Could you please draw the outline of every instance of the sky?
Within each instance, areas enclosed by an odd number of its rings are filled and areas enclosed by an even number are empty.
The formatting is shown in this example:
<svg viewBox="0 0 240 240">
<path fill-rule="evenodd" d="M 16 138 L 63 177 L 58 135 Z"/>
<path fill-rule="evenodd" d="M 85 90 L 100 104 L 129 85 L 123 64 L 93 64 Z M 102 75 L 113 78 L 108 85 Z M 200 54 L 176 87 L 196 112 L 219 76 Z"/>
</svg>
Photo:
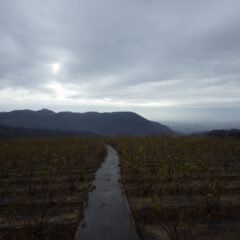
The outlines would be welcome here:
<svg viewBox="0 0 240 240">
<path fill-rule="evenodd" d="M 57 111 L 73 111 L 77 112 L 94 111 L 106 112 L 113 111 L 133 111 L 153 120 L 174 121 L 239 121 L 240 117 L 240 0 L 90 0 L 0 0 L 0 111 L 9 111 L 15 109 L 35 109 L 47 108 Z"/>
</svg>

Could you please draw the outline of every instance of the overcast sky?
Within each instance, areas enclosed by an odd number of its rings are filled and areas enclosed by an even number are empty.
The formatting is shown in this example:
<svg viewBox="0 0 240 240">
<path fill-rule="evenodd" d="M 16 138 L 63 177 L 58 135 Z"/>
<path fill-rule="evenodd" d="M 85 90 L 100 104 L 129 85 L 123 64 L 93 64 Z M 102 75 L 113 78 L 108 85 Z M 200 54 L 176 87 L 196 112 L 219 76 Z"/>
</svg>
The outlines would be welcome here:
<svg viewBox="0 0 240 240">
<path fill-rule="evenodd" d="M 29 108 L 34 109 L 49 108 L 56 111 L 67 110 L 80 112 L 89 111 L 135 111 L 149 118 L 157 120 L 214 120 L 235 121 L 240 119 L 240 0 L 75 0 L 0 0 L 0 111 Z"/>
</svg>

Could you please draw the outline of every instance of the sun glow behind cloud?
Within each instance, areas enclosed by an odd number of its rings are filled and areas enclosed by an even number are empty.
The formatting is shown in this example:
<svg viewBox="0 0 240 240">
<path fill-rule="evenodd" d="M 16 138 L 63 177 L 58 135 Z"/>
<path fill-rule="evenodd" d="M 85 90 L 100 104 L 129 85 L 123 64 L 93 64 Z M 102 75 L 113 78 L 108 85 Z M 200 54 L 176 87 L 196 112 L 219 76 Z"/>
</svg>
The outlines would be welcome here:
<svg viewBox="0 0 240 240">
<path fill-rule="evenodd" d="M 60 70 L 61 65 L 59 65 L 61 64 L 57 62 L 52 64 L 51 65 L 51 69 L 53 74 L 58 74 Z"/>
<path fill-rule="evenodd" d="M 73 86 L 61 83 L 56 81 L 53 81 L 45 85 L 45 87 L 49 92 L 53 99 L 64 100 L 66 100 L 72 95 L 77 93 L 74 90 Z"/>
</svg>

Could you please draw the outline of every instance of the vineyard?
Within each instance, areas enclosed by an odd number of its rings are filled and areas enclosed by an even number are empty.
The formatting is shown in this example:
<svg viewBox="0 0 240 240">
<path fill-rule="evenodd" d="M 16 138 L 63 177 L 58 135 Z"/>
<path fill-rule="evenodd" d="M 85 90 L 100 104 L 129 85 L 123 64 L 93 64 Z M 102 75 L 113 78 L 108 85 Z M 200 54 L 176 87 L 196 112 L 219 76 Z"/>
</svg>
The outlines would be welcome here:
<svg viewBox="0 0 240 240">
<path fill-rule="evenodd" d="M 140 233 L 144 239 L 178 240 L 187 239 L 195 239 L 199 240 L 208 239 L 214 240 L 225 239 L 238 240 L 240 235 L 240 143 L 239 139 L 221 138 L 201 137 L 197 136 L 181 137 L 175 138 L 166 136 L 164 137 L 147 137 L 143 138 L 125 137 L 114 139 L 112 143 L 116 148 L 120 154 L 122 175 L 124 188 L 127 194 L 131 209 Z"/>
<path fill-rule="evenodd" d="M 100 166 L 106 153 L 106 147 L 100 139 L 94 138 L 76 138 L 45 139 L 5 141 L 0 142 L 0 211 L 0 240 L 43 239 L 73 239 L 75 231 L 83 213 L 83 206 L 96 171 Z"/>
<path fill-rule="evenodd" d="M 87 201 L 87 194 L 91 189 L 91 183 L 106 154 L 106 141 L 116 148 L 120 156 L 120 163 L 123 186 L 127 195 L 136 224 L 140 234 L 144 240 L 201 240 L 206 239 L 217 240 L 221 239 L 232 240 L 238 240 L 240 235 L 240 143 L 238 139 L 196 136 L 174 137 L 167 136 L 157 137 L 123 137 L 114 138 L 76 137 L 63 138 L 4 140 L 0 141 L 0 240 L 21 240 L 25 239 L 44 240 L 58 239 L 62 240 L 73 239 L 78 225 L 83 216 L 84 205 Z"/>
</svg>

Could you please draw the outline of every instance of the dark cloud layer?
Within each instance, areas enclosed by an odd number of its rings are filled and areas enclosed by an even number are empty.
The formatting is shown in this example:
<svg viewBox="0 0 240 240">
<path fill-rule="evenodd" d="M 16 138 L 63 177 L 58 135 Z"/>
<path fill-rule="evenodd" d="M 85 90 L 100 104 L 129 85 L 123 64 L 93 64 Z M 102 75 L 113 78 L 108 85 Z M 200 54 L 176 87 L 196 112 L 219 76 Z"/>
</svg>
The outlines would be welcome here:
<svg viewBox="0 0 240 240">
<path fill-rule="evenodd" d="M 181 112 L 187 118 L 196 111 L 192 109 L 218 109 L 224 119 L 224 111 L 231 108 L 235 120 L 240 117 L 240 48 L 240 2 L 236 0 L 166 0 L 50 0 L 20 0 L 1 0 L 0 7 L 0 105 L 4 110 L 25 107 L 39 108 L 49 106 L 55 109 L 67 108 L 78 111 L 92 109 L 102 111 L 125 109 L 134 110 L 158 118 L 180 118 Z M 53 64 L 59 64 L 59 72 L 53 72 Z"/>
</svg>

